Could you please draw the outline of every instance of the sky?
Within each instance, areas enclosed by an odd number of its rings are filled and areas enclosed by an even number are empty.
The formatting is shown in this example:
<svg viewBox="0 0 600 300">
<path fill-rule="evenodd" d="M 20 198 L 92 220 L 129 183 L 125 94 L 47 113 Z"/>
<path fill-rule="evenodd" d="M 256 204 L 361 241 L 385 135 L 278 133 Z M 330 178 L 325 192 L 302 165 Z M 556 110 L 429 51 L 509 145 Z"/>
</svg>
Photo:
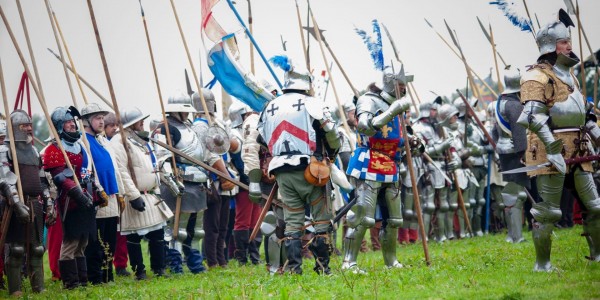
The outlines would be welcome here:
<svg viewBox="0 0 600 300">
<path fill-rule="evenodd" d="M 445 19 L 456 33 L 469 65 L 482 78 L 487 77 L 494 65 L 491 46 L 483 34 L 476 17 L 487 26 L 491 23 L 497 49 L 508 63 L 523 70 L 539 56 L 532 34 L 515 28 L 497 7 L 489 4 L 489 0 L 372 0 L 366 1 L 344 0 L 312 0 L 310 4 L 320 28 L 351 82 L 360 91 L 372 82 L 381 83 L 381 73 L 374 68 L 367 48 L 353 29 L 358 28 L 371 32 L 371 20 L 376 19 L 387 26 L 394 40 L 406 70 L 415 76 L 414 86 L 421 100 L 432 100 L 435 94 L 450 96 L 454 90 L 466 86 L 465 67 L 423 19 L 428 20 L 447 42 L 452 43 L 444 23 Z M 92 0 L 93 5 L 116 98 L 121 110 L 137 107 L 160 119 L 160 105 L 138 0 Z M 237 0 L 235 6 L 247 24 L 249 3 L 253 16 L 253 35 L 266 58 L 282 54 L 288 55 L 293 61 L 302 62 L 304 58 L 296 12 L 296 2 L 300 9 L 302 24 L 307 25 L 307 0 Z M 179 90 L 186 91 L 184 69 L 191 71 L 170 1 L 143 1 L 163 102 Z M 110 96 L 86 1 L 52 0 L 52 5 L 78 73 L 110 101 Z M 46 48 L 58 49 L 44 1 L 23 0 L 21 4 L 44 94 L 50 110 L 56 107 L 73 104 L 62 65 Z M 208 68 L 200 30 L 201 9 L 199 0 L 174 0 L 175 5 L 196 71 L 206 82 L 213 77 Z M 23 68 L 4 23 L 0 27 L 0 55 L 9 104 L 12 110 Z M 597 18 L 600 0 L 580 0 L 581 21 L 594 51 L 600 47 L 600 22 Z M 1 5 L 19 46 L 33 72 L 32 63 L 15 0 L 0 0 Z M 542 26 L 556 18 L 556 12 L 565 5 L 563 0 L 528 0 L 527 4 L 537 30 L 536 14 Z M 338 67 L 333 65 L 327 101 L 334 103 L 349 101 L 353 93 Z M 326 67 L 317 42 L 311 39 L 310 46 L 311 67 L 317 75 Z M 242 63 L 250 70 L 250 40 L 240 35 L 238 39 Z M 275 82 L 255 50 L 255 77 Z M 394 54 L 384 33 L 384 61 L 393 60 Z M 74 77 L 70 77 L 79 107 L 84 104 Z M 579 39 L 575 28 L 572 35 L 574 53 L 580 55 Z M 88 100 L 106 106 L 85 86 L 84 92 Z M 514 0 L 516 13 L 526 16 L 523 1 Z M 33 113 L 43 114 L 32 88 Z M 218 100 L 222 94 L 218 84 L 214 89 Z M 283 72 L 275 68 L 275 72 L 283 82 Z M 584 58 L 590 54 L 584 41 Z M 326 49 L 328 64 L 334 61 Z M 281 38 L 285 41 L 287 52 L 282 47 Z"/>
</svg>

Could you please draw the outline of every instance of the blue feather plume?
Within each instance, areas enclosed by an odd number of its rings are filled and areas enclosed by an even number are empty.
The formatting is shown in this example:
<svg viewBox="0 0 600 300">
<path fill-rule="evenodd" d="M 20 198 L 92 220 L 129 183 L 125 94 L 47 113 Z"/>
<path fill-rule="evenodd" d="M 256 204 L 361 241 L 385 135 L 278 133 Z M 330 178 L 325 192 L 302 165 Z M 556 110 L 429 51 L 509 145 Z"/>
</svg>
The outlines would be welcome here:
<svg viewBox="0 0 600 300">
<path fill-rule="evenodd" d="M 371 55 L 374 65 L 377 70 L 383 70 L 384 66 L 384 62 L 382 48 L 382 40 L 380 28 L 378 22 L 375 18 L 372 22 L 373 28 L 374 37 L 369 36 L 365 31 L 357 28 L 355 28 L 355 32 L 360 36 L 367 47 Z"/>
<path fill-rule="evenodd" d="M 291 62 L 289 58 L 287 56 L 283 55 L 277 55 L 268 60 L 276 66 L 282 69 L 286 72 L 290 71 L 292 68 Z"/>
<path fill-rule="evenodd" d="M 507 0 L 500 0 L 496 1 L 492 1 L 488 4 L 496 5 L 499 9 L 503 11 L 504 15 L 509 19 L 514 26 L 519 27 L 521 31 L 532 32 L 532 25 L 530 21 L 526 18 L 522 16 L 518 15 L 514 8 L 514 2 L 507 2 Z"/>
</svg>

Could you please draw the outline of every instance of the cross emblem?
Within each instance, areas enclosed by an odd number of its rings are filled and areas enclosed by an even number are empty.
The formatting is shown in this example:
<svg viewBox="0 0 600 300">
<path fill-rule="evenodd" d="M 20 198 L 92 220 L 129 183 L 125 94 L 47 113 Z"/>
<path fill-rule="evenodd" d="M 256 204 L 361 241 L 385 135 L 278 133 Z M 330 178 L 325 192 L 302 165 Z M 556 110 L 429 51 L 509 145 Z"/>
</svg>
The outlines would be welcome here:
<svg viewBox="0 0 600 300">
<path fill-rule="evenodd" d="M 304 103 L 302 103 L 302 99 L 298 99 L 297 101 L 299 102 L 297 104 L 293 104 L 292 106 L 297 108 L 297 111 L 300 111 L 301 107 L 304 106 Z"/>
<path fill-rule="evenodd" d="M 287 153 L 291 152 L 291 150 L 289 146 L 290 142 L 287 140 L 286 139 L 283 143 L 286 151 Z"/>
<path fill-rule="evenodd" d="M 272 109 L 268 109 L 267 112 L 271 114 L 271 116 L 274 116 L 275 111 L 279 109 L 278 107 L 275 107 L 274 103 L 272 103 L 271 108 Z"/>
</svg>

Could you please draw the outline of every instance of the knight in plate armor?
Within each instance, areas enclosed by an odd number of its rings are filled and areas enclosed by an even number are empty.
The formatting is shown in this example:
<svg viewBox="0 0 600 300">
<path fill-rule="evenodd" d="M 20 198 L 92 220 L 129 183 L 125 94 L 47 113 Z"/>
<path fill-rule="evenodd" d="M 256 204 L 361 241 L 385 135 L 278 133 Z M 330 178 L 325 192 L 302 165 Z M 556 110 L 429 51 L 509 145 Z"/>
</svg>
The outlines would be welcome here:
<svg viewBox="0 0 600 300">
<path fill-rule="evenodd" d="M 498 138 L 496 151 L 498 152 L 500 163 L 502 170 L 509 170 L 525 166 L 522 161 L 527 147 L 527 135 L 524 127 L 516 123 L 523 109 L 521 102 L 520 92 L 521 88 L 520 84 L 521 76 L 519 70 L 508 70 L 504 76 L 505 88 L 495 105 L 494 110 L 494 115 L 496 119 L 496 131 Z M 507 242 L 518 243 L 524 241 L 522 234 L 522 221 L 523 207 L 527 197 L 525 190 L 531 187 L 529 178 L 526 173 L 517 173 L 515 174 L 503 174 L 503 180 L 507 182 L 502 191 L 502 207 L 504 211 L 504 216 L 508 231 L 506 239 Z"/>
<path fill-rule="evenodd" d="M 204 237 L 203 222 L 203 213 L 207 206 L 208 171 L 201 167 L 196 165 L 182 157 L 176 156 L 176 166 L 171 166 L 171 153 L 161 148 L 159 155 L 160 166 L 167 175 L 173 173 L 173 168 L 178 168 L 180 179 L 162 176 L 161 194 L 164 200 L 172 211 L 176 213 L 176 202 L 180 196 L 181 208 L 177 234 L 173 234 L 173 223 L 166 230 L 165 237 L 169 244 L 169 248 L 167 252 L 167 263 L 172 273 L 182 273 L 182 253 L 185 257 L 185 260 L 189 269 L 192 273 L 202 273 L 205 269 L 202 263 L 203 259 L 200 246 L 200 240 Z M 209 152 L 196 132 L 188 118 L 198 111 L 192 106 L 191 96 L 179 91 L 168 98 L 168 102 L 165 107 L 172 146 L 194 158 L 212 165 L 221 160 L 219 156 Z M 165 124 L 160 124 L 154 134 L 159 140 L 167 142 Z M 182 179 L 183 185 L 178 182 Z"/>
<path fill-rule="evenodd" d="M 12 212 L 6 238 L 5 259 L 5 271 L 8 281 L 8 291 L 11 296 L 21 296 L 23 261 L 26 256 L 26 271 L 29 275 L 32 291 L 38 293 L 44 291 L 44 282 L 43 259 L 45 248 L 42 241 L 44 221 L 44 215 L 47 214 L 46 219 L 49 225 L 53 225 L 56 219 L 53 199 L 50 197 L 49 186 L 43 171 L 40 157 L 36 150 L 31 143 L 33 139 L 32 119 L 24 110 L 15 110 L 10 114 L 13 130 L 8 139 L 0 144 L 0 190 L 3 208 Z M 13 155 L 8 147 L 11 142 L 15 147 L 20 175 L 19 179 L 14 172 Z M 22 186 L 23 195 L 19 195 L 17 191 L 17 180 Z M 0 136 L 6 136 L 6 128 L 0 124 Z"/>
<path fill-rule="evenodd" d="M 466 141 L 466 147 L 469 152 L 464 152 L 463 163 L 463 169 L 469 179 L 468 189 L 464 196 L 465 203 L 471 223 L 473 234 L 477 236 L 483 236 L 482 220 L 484 209 L 486 202 L 484 195 L 484 191 L 486 186 L 486 180 L 488 172 L 487 166 L 488 154 L 493 153 L 494 149 L 489 143 L 483 131 L 467 112 L 467 108 L 465 103 L 461 98 L 457 98 L 452 102 L 459 109 L 459 122 L 458 131 L 463 141 Z M 459 213 L 459 219 L 461 227 L 460 238 L 467 236 L 464 232 L 465 228 L 463 216 Z M 476 98 L 471 98 L 469 103 L 472 108 L 476 106 L 478 102 Z"/>
<path fill-rule="evenodd" d="M 600 263 L 600 199 L 592 177 L 592 162 L 579 163 L 566 165 L 565 159 L 588 156 L 593 145 L 600 145 L 600 130 L 597 126 L 593 106 L 584 99 L 580 91 L 578 80 L 570 73 L 570 69 L 581 60 L 572 52 L 569 26 L 574 26 L 573 22 L 565 11 L 561 9 L 558 14 L 558 19 L 544 26 L 537 34 L 536 39 L 541 53 L 536 64 L 532 65 L 521 78 L 521 102 L 525 105 L 517 122 L 528 129 L 526 157 L 526 165 L 532 166 L 550 162 L 550 166 L 529 172 L 530 176 L 537 176 L 537 185 L 539 194 L 543 201 L 534 205 L 531 211 L 535 220 L 533 225 L 532 236 L 536 252 L 535 271 L 549 271 L 553 270 L 550 260 L 552 232 L 557 221 L 561 219 L 560 201 L 564 186 L 572 186 L 585 210 L 583 234 L 589 244 L 590 254 L 589 259 Z"/>
<path fill-rule="evenodd" d="M 357 264 L 357 259 L 365 231 L 375 225 L 375 212 L 378 196 L 381 192 L 383 199 L 381 206 L 385 208 L 387 215 L 380 233 L 383 258 L 386 266 L 392 268 L 403 267 L 396 257 L 396 249 L 398 230 L 403 224 L 401 197 L 401 186 L 399 172 L 399 163 L 401 159 L 401 150 L 404 142 L 401 132 L 401 124 L 398 115 L 408 110 L 410 106 L 410 100 L 402 99 L 407 91 L 405 85 L 412 80 L 412 76 L 405 75 L 403 66 L 399 62 L 395 66 L 386 66 L 383 71 L 383 90 L 373 84 L 369 86 L 369 91 L 359 98 L 356 105 L 357 129 L 359 134 L 355 151 L 348 165 L 347 172 L 355 181 L 357 202 L 347 217 L 347 222 L 350 227 L 344 239 L 344 261 L 341 268 L 362 273 Z"/>
<path fill-rule="evenodd" d="M 315 258 L 315 271 L 320 274 L 330 274 L 329 264 L 331 247 L 332 215 L 332 206 L 325 192 L 325 186 L 328 182 L 329 161 L 334 159 L 340 146 L 340 141 L 335 123 L 332 119 L 330 111 L 324 107 L 323 103 L 309 95 L 311 88 L 312 76 L 305 68 L 293 63 L 286 56 L 276 56 L 270 60 L 285 70 L 285 81 L 282 95 L 270 101 L 261 113 L 258 129 L 261 142 L 268 147 L 272 157 L 268 167 L 268 174 L 275 176 L 283 203 L 285 227 L 284 240 L 288 261 L 287 268 L 291 273 L 302 274 L 302 243 L 301 238 L 305 229 L 312 225 L 315 230 L 315 236 L 308 246 Z M 249 171 L 251 196 L 257 198 L 260 190 L 260 179 L 252 175 L 262 171 L 254 169 Z M 313 219 L 309 226 L 305 225 L 305 208 L 308 204 Z"/>
</svg>

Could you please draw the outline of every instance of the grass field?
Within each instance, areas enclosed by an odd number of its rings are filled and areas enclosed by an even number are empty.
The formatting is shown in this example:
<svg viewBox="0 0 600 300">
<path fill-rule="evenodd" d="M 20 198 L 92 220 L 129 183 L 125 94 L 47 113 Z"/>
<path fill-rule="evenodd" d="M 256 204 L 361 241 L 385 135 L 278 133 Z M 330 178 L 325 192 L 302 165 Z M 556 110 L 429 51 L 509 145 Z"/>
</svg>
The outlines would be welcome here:
<svg viewBox="0 0 600 300">
<path fill-rule="evenodd" d="M 233 260 L 226 269 L 214 269 L 198 275 L 185 274 L 163 278 L 155 278 L 149 273 L 150 280 L 138 282 L 130 278 L 117 278 L 115 283 L 66 291 L 62 290 L 60 282 L 46 281 L 46 292 L 38 295 L 31 294 L 27 283 L 23 297 L 33 299 L 261 299 L 265 298 L 286 299 L 484 299 L 600 299 L 600 263 L 592 263 L 583 257 L 590 254 L 584 238 L 580 237 L 581 227 L 555 231 L 552 255 L 554 265 L 558 270 L 551 273 L 534 273 L 532 269 L 534 260 L 534 251 L 530 233 L 525 233 L 527 242 L 515 245 L 504 242 L 504 235 L 489 235 L 477 238 L 429 245 L 432 263 L 430 267 L 425 266 L 421 244 L 398 247 L 398 258 L 405 265 L 405 269 L 389 270 L 384 268 L 380 252 L 363 253 L 359 257 L 359 265 L 367 271 L 368 275 L 358 275 L 340 271 L 342 257 L 334 257 L 332 264 L 334 275 L 327 277 L 318 276 L 312 270 L 314 262 L 305 260 L 303 276 L 269 276 L 263 265 L 240 267 Z M 0 291 L 0 298 L 7 297 L 7 291 Z M 46 278 L 50 278 L 49 270 L 46 270 Z"/>
</svg>

